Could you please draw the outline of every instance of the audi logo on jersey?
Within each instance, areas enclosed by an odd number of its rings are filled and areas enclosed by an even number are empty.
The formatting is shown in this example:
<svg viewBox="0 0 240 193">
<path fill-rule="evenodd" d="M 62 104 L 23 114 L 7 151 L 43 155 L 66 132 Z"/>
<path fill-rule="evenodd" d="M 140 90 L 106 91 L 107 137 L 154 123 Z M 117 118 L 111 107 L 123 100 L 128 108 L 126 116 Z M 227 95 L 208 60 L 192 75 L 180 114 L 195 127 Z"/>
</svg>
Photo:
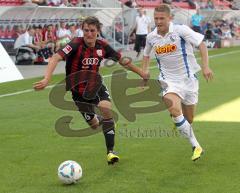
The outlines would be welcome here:
<svg viewBox="0 0 240 193">
<path fill-rule="evenodd" d="M 176 51 L 177 47 L 175 44 L 166 44 L 168 45 L 160 46 L 155 46 L 155 52 L 158 54 L 168 53 Z"/>
<path fill-rule="evenodd" d="M 89 68 L 89 66 L 96 65 L 98 65 L 99 61 L 99 59 L 97 58 L 84 58 L 82 62 L 83 66 L 82 68 Z"/>
</svg>

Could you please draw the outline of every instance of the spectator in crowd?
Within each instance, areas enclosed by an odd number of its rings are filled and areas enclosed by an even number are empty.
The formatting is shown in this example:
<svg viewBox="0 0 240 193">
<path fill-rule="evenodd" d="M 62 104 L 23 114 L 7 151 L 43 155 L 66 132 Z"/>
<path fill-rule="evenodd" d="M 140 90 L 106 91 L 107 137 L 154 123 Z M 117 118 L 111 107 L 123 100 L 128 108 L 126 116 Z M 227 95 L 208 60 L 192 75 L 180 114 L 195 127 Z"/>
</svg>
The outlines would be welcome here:
<svg viewBox="0 0 240 193">
<path fill-rule="evenodd" d="M 163 0 L 163 3 L 171 5 L 172 4 L 172 0 Z"/>
<path fill-rule="evenodd" d="M 35 31 L 34 40 L 34 45 L 36 45 L 40 47 L 41 49 L 37 52 L 37 56 L 38 56 L 36 61 L 34 62 L 40 62 L 37 60 L 41 60 L 48 59 L 54 52 L 54 45 L 50 44 L 45 41 L 44 40 L 43 36 L 42 27 L 41 25 L 34 27 Z M 43 64 L 45 64 L 44 62 Z"/>
<path fill-rule="evenodd" d="M 220 22 L 216 20 L 217 21 L 213 21 L 212 25 L 213 23 L 213 29 L 212 30 L 214 35 L 216 39 L 220 39 L 222 35 L 221 27 L 220 26 Z"/>
<path fill-rule="evenodd" d="M 6 29 L 5 30 L 5 38 L 11 39 L 13 34 L 13 30 L 12 30 L 10 25 L 7 25 Z"/>
<path fill-rule="evenodd" d="M 207 0 L 207 4 L 206 8 L 209 9 L 214 9 L 214 4 L 212 0 Z"/>
<path fill-rule="evenodd" d="M 5 38 L 5 33 L 4 26 L 1 25 L 0 28 L 0 38 Z"/>
<path fill-rule="evenodd" d="M 212 25 L 210 24 L 209 24 L 205 32 L 204 31 L 205 37 L 205 39 L 209 40 L 214 39 L 215 39 L 215 37 L 212 29 Z"/>
<path fill-rule="evenodd" d="M 41 25 L 37 26 L 33 26 L 35 30 L 34 41 L 35 44 L 40 46 L 40 48 L 43 44 L 43 38 L 42 29 Z"/>
<path fill-rule="evenodd" d="M 36 52 L 40 50 L 42 48 L 39 46 L 34 44 L 34 38 L 33 40 L 35 33 L 35 29 L 31 26 L 30 25 L 25 33 L 20 35 L 17 39 L 14 46 L 15 49 L 22 47 L 27 47 L 32 49 Z"/>
<path fill-rule="evenodd" d="M 33 3 L 34 3 L 40 6 L 46 6 L 46 1 L 44 0 L 31 0 L 32 2 Z"/>
<path fill-rule="evenodd" d="M 203 17 L 204 16 L 200 15 L 200 12 L 198 8 L 196 11 L 196 14 L 192 15 L 191 20 L 192 29 L 196 32 L 201 33 L 201 23 L 203 19 Z"/>
<path fill-rule="evenodd" d="M 60 27 L 56 33 L 57 38 L 56 47 L 56 51 L 60 49 L 63 46 L 69 42 L 70 42 L 71 38 L 69 34 L 69 32 L 66 28 L 66 26 L 65 22 L 60 22 Z"/>
<path fill-rule="evenodd" d="M 57 24 L 53 25 L 53 31 L 57 39 L 56 33 L 57 35 L 57 32 L 59 29 L 60 28 L 59 23 L 55 23 Z"/>
<path fill-rule="evenodd" d="M 15 39 L 19 37 L 22 33 L 20 27 L 21 26 L 15 25 L 13 27 L 13 33 L 12 37 Z"/>
<path fill-rule="evenodd" d="M 68 0 L 62 0 L 61 5 L 60 3 L 59 7 L 69 7 L 71 5 Z"/>
<path fill-rule="evenodd" d="M 190 8 L 195 9 L 196 9 L 196 2 L 193 0 L 187 0 L 188 4 L 189 4 Z"/>
<path fill-rule="evenodd" d="M 147 14 L 146 13 L 143 7 L 140 7 L 139 10 L 139 14 L 136 18 L 135 25 L 134 29 L 136 30 L 136 37 L 134 49 L 137 53 L 137 57 L 139 57 L 141 50 L 141 48 L 144 48 L 146 43 L 146 38 L 147 34 L 151 31 L 150 25 L 151 21 L 149 17 L 145 15 Z"/>
<path fill-rule="evenodd" d="M 83 37 L 82 23 L 77 24 L 77 25 L 76 29 L 77 27 L 76 31 L 77 37 Z"/>
<path fill-rule="evenodd" d="M 33 7 L 38 5 L 31 0 L 24 0 L 22 1 L 24 6 L 26 6 Z"/>
<path fill-rule="evenodd" d="M 120 43 L 122 43 L 123 39 L 122 41 L 123 37 L 122 39 L 123 27 L 123 20 L 122 22 L 120 18 L 116 18 L 115 25 L 115 39 Z"/>
<path fill-rule="evenodd" d="M 240 6 L 240 2 L 238 1 L 239 2 L 235 1 L 234 1 L 230 4 L 230 8 L 234 10 L 239 10 Z"/>
<path fill-rule="evenodd" d="M 70 39 L 74 39 L 72 38 L 77 37 L 77 33 L 76 28 L 74 24 L 71 24 L 69 27 L 68 33 L 69 32 Z"/>
<path fill-rule="evenodd" d="M 132 0 L 129 0 L 125 2 L 124 5 L 130 8 L 133 8 L 132 2 L 133 4 Z"/>
<path fill-rule="evenodd" d="M 234 32 L 234 36 L 235 34 L 236 39 L 240 39 L 240 25 L 238 26 L 236 26 Z"/>
<path fill-rule="evenodd" d="M 44 32 L 44 41 L 47 46 L 47 47 L 51 48 L 52 53 L 54 53 L 55 47 L 56 37 L 53 29 L 53 25 L 51 24 L 50 23 L 47 27 L 47 31 Z"/>
<path fill-rule="evenodd" d="M 100 23 L 100 28 L 99 32 L 98 39 L 106 39 L 105 35 L 103 33 L 103 25 L 104 24 Z"/>
<path fill-rule="evenodd" d="M 232 37 L 231 31 L 229 27 L 230 26 L 226 24 L 225 23 L 221 29 L 222 29 L 222 37 L 220 38 L 225 39 L 231 39 Z"/>
<path fill-rule="evenodd" d="M 69 6 L 74 7 L 79 6 L 79 0 L 69 0 Z"/>
<path fill-rule="evenodd" d="M 206 2 L 204 0 L 200 0 L 196 2 L 198 6 L 198 8 L 203 9 L 207 8 L 206 7 Z"/>
<path fill-rule="evenodd" d="M 19 26 L 19 31 L 20 35 L 26 32 L 27 29 L 21 24 Z"/>
<path fill-rule="evenodd" d="M 135 1 L 137 0 L 132 0 L 132 8 L 137 8 L 138 6 L 137 2 Z"/>
<path fill-rule="evenodd" d="M 59 6 L 61 4 L 61 0 L 46 0 L 46 4 L 49 6 Z"/>
<path fill-rule="evenodd" d="M 81 0 L 81 3 L 83 7 L 91 7 L 91 2 L 88 0 Z"/>
</svg>

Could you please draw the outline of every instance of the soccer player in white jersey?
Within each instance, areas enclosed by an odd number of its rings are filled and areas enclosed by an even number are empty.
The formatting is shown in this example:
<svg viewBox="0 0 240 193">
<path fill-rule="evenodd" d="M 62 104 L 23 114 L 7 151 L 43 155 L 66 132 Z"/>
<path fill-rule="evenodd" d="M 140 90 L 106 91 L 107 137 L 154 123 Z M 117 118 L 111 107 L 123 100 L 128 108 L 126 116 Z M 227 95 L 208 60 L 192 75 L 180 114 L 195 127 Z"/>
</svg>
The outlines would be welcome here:
<svg viewBox="0 0 240 193">
<path fill-rule="evenodd" d="M 187 25 L 176 25 L 171 22 L 172 18 L 169 6 L 165 4 L 162 4 L 154 9 L 154 18 L 156 27 L 147 37 L 146 45 L 144 50 L 143 67 L 144 72 L 148 72 L 149 58 L 150 53 L 153 49 L 160 71 L 159 80 L 162 90 L 163 99 L 166 104 L 174 122 L 180 133 L 188 138 L 193 148 L 193 154 L 191 158 L 194 161 L 198 159 L 204 151 L 195 136 L 191 125 L 193 121 L 195 107 L 198 101 L 198 81 L 195 74 L 202 69 L 203 76 L 208 81 L 213 78 L 213 73 L 208 64 L 208 51 L 203 41 L 204 36 L 192 30 Z M 197 63 L 196 59 L 193 52 L 193 46 L 197 46 L 200 51 L 202 63 L 201 68 Z"/>
</svg>

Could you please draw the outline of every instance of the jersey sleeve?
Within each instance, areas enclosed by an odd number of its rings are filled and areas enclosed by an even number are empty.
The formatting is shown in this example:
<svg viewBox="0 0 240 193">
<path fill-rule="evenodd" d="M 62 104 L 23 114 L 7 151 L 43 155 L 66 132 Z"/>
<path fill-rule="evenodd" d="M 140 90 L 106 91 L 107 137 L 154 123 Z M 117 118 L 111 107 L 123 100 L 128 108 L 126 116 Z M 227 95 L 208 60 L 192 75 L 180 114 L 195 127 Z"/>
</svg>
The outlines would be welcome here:
<svg viewBox="0 0 240 193">
<path fill-rule="evenodd" d="M 61 57 L 66 59 L 67 57 L 71 56 L 72 53 L 76 52 L 78 45 L 76 41 L 76 38 L 75 38 L 67 44 L 62 48 L 57 51 L 57 52 Z"/>
<path fill-rule="evenodd" d="M 179 31 L 180 32 L 180 36 L 188 42 L 189 42 L 195 46 L 199 46 L 202 41 L 203 41 L 204 37 L 205 36 L 201 34 L 192 30 L 191 28 L 185 25 L 181 25 L 181 27 Z"/>
<path fill-rule="evenodd" d="M 151 52 L 152 48 L 152 46 L 149 41 L 150 37 L 149 39 L 149 36 L 147 36 L 146 43 L 143 54 L 145 56 L 149 56 Z"/>
<path fill-rule="evenodd" d="M 120 60 L 121 56 L 121 54 L 113 49 L 110 45 L 106 44 L 105 49 L 104 47 L 105 51 L 105 57 L 106 59 L 110 59 L 116 62 Z"/>
</svg>

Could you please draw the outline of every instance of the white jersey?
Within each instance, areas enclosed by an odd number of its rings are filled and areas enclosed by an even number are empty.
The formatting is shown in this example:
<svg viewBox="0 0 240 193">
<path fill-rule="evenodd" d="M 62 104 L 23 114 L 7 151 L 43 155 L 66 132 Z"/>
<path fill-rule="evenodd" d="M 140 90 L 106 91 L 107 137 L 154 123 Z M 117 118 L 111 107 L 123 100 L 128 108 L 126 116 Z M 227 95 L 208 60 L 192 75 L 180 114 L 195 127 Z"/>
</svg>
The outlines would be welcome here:
<svg viewBox="0 0 240 193">
<path fill-rule="evenodd" d="M 138 35 L 147 35 L 148 33 L 148 26 L 149 26 L 151 22 L 150 18 L 144 15 L 140 16 L 142 17 L 138 16 L 136 18 L 136 22 L 137 26 L 136 33 Z"/>
<path fill-rule="evenodd" d="M 32 45 L 33 43 L 33 37 L 31 36 L 30 35 L 27 30 L 25 33 L 20 35 L 17 39 L 14 45 L 14 49 L 20 48 L 21 46 L 25 46 Z"/>
<path fill-rule="evenodd" d="M 64 28 L 59 28 L 59 30 L 57 30 L 56 34 L 58 38 L 61 38 L 67 35 L 71 36 L 70 35 L 70 34 L 69 30 L 68 30 Z"/>
<path fill-rule="evenodd" d="M 160 71 L 159 80 L 170 79 L 182 79 L 186 77 L 193 77 L 195 73 L 201 69 L 197 62 L 193 52 L 193 45 L 198 46 L 202 42 L 204 37 L 202 34 L 195 32 L 186 25 L 176 25 L 170 22 L 169 32 L 163 37 L 157 33 L 157 28 L 153 31 L 147 35 L 146 45 L 144 51 L 144 56 L 149 56 L 151 52 L 152 48 L 156 57 L 158 65 Z"/>
</svg>

